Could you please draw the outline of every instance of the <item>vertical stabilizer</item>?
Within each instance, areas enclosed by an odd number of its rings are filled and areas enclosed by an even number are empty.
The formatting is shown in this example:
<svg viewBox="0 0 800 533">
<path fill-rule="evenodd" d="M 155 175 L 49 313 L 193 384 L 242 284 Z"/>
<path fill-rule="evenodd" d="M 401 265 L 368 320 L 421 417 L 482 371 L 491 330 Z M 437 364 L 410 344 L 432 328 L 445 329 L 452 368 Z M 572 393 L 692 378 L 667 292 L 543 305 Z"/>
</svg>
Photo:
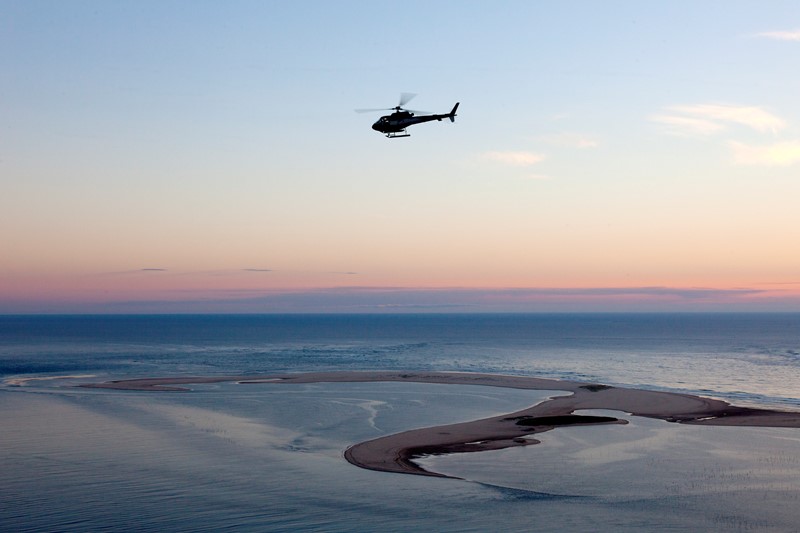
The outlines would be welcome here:
<svg viewBox="0 0 800 533">
<path fill-rule="evenodd" d="M 453 123 L 456 116 L 456 112 L 460 102 L 457 102 L 451 111 L 448 115 L 449 120 Z"/>
</svg>

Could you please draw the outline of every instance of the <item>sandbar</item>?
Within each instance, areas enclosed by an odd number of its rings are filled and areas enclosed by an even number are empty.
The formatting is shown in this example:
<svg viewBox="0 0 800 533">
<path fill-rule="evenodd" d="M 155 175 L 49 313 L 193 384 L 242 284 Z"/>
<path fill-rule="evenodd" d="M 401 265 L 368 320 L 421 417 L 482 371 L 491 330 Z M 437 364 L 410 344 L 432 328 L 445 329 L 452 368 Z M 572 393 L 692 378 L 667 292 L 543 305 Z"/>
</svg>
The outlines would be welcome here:
<svg viewBox="0 0 800 533">
<path fill-rule="evenodd" d="M 267 384 L 342 382 L 409 382 L 476 385 L 549 391 L 568 391 L 570 395 L 553 397 L 526 409 L 498 416 L 460 423 L 415 429 L 378 438 L 353 445 L 343 452 L 346 460 L 357 466 L 371 470 L 439 477 L 453 477 L 426 470 L 414 462 L 415 458 L 430 455 L 475 452 L 536 444 L 535 434 L 565 426 L 603 424 L 626 424 L 625 419 L 573 415 L 574 411 L 598 409 L 624 412 L 630 415 L 659 419 L 682 424 L 800 428 L 800 411 L 784 411 L 735 406 L 722 400 L 686 394 L 609 386 L 604 384 L 508 375 L 460 372 L 347 371 L 233 376 L 175 377 L 133 379 L 79 385 L 83 387 L 125 390 L 183 392 L 191 390 L 180 385 L 229 382 L 252 385 Z"/>
</svg>

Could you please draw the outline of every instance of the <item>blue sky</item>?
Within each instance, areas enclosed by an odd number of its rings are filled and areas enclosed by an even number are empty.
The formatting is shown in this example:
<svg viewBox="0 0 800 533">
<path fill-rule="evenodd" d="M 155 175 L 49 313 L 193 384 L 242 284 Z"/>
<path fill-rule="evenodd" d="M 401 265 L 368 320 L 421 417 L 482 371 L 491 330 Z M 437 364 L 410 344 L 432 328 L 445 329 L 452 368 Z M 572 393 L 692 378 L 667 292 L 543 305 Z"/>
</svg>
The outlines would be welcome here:
<svg viewBox="0 0 800 533">
<path fill-rule="evenodd" d="M 460 310 L 800 309 L 800 217 L 795 205 L 800 193 L 800 75 L 794 67 L 800 44 L 800 6 L 795 2 L 230 2 L 5 2 L 0 2 L 0 174 L 4 193 L 0 199 L 0 312 L 136 310 L 317 311 L 379 310 L 405 305 Z M 412 127 L 410 138 L 389 140 L 369 128 L 379 114 L 356 114 L 354 108 L 394 107 L 401 92 L 419 93 L 408 107 L 442 113 L 461 101 L 457 123 L 439 122 Z M 510 290 L 525 294 L 524 302 L 503 300 Z"/>
</svg>

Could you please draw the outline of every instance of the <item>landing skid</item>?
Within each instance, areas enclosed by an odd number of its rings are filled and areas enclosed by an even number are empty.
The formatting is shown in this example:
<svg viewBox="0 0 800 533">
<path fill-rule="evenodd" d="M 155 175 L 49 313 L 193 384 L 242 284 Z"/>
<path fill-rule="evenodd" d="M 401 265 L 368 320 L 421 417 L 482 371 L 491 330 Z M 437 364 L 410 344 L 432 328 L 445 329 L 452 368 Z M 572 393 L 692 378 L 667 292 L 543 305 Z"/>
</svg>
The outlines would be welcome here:
<svg viewBox="0 0 800 533">
<path fill-rule="evenodd" d="M 400 132 L 394 132 L 386 133 L 386 138 L 391 138 L 410 137 L 410 134 L 407 133 L 405 129 Z"/>
</svg>

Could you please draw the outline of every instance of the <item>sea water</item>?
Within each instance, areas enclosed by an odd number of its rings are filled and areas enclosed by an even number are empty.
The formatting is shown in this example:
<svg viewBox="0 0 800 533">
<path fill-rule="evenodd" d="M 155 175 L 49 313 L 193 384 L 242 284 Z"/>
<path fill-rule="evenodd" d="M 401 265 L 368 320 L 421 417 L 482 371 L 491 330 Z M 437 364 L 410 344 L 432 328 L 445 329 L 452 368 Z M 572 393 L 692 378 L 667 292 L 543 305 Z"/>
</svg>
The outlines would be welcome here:
<svg viewBox="0 0 800 533">
<path fill-rule="evenodd" d="M 423 370 L 491 372 L 578 380 L 713 396 L 736 404 L 800 410 L 800 314 L 412 315 L 80 316 L 0 316 L 0 530 L 17 531 L 485 531 L 694 530 L 792 531 L 800 521 L 800 429 L 694 428 L 629 416 L 628 426 L 565 428 L 538 436 L 543 444 L 508 450 L 427 458 L 426 466 L 469 480 L 450 480 L 367 471 L 344 462 L 342 451 L 351 444 L 393 432 L 505 413 L 543 401 L 550 393 L 483 387 L 402 383 L 281 385 L 202 384 L 186 394 L 78 389 L 80 383 L 148 376 L 216 375 L 342 370 Z"/>
</svg>

